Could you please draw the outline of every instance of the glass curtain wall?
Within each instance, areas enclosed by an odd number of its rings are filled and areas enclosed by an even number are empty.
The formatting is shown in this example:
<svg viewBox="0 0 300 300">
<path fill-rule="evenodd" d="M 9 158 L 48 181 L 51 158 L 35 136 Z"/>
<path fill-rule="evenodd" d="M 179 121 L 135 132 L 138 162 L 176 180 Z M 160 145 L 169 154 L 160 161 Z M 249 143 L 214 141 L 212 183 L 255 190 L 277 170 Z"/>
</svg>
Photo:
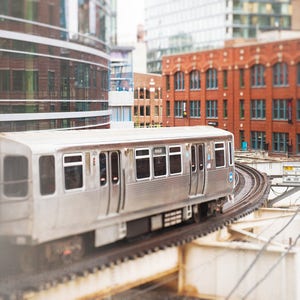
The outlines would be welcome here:
<svg viewBox="0 0 300 300">
<path fill-rule="evenodd" d="M 110 122 L 110 113 L 108 109 L 109 61 L 110 44 L 113 39 L 110 31 L 112 12 L 109 1 L 75 0 L 46 0 L 42 1 L 28 0 L 1 0 L 0 5 L 0 82 L 0 131 L 15 131 L 72 128 L 85 128 L 108 127 Z"/>
<path fill-rule="evenodd" d="M 259 0 L 188 0 L 145 0 L 145 24 L 147 47 L 147 71 L 151 73 L 161 73 L 161 57 L 164 55 L 169 55 L 223 47 L 225 41 L 235 38 L 254 38 L 259 30 L 284 29 L 291 29 L 292 4 L 290 0 L 271 1 Z"/>
</svg>

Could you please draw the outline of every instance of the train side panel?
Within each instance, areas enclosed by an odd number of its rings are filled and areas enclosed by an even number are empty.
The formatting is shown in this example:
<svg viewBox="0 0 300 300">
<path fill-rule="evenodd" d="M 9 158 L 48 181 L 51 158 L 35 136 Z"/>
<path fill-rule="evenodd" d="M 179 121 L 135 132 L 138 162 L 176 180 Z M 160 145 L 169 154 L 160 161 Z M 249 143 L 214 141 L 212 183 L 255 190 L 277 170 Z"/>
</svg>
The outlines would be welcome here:
<svg viewBox="0 0 300 300">
<path fill-rule="evenodd" d="M 32 187 L 32 171 L 31 152 L 29 148 L 15 142 L 4 139 L 1 139 L 0 146 L 0 164 L 1 168 L 0 179 L 1 185 L 0 194 L 0 236 L 9 237 L 14 242 L 27 244 L 33 232 L 33 210 Z"/>
<path fill-rule="evenodd" d="M 18 176 L 1 169 L 2 192 L 0 203 L 0 234 L 18 238 L 13 242 L 26 244 L 41 243 L 88 232 L 95 232 L 95 245 L 99 246 L 125 237 L 130 229 L 140 224 L 147 224 L 148 230 L 157 229 L 164 225 L 162 219 L 165 214 L 180 214 L 181 221 L 190 218 L 192 206 L 230 196 L 233 190 L 234 166 L 232 157 L 233 145 L 232 136 L 201 137 L 202 138 L 186 141 L 169 142 L 163 141 L 152 143 L 135 143 L 131 146 L 119 144 L 114 146 L 96 145 L 73 146 L 68 150 L 51 150 L 32 153 L 28 147 L 18 146 L 13 142 L 7 142 L 6 146 L 1 145 L 1 163 L 14 166 L 14 158 L 10 158 L 10 153 L 19 158 L 18 165 L 23 163 L 25 156 L 27 169 Z M 12 184 L 19 184 L 21 188 L 26 181 L 26 191 L 21 195 L 8 194 L 13 193 Z M 14 172 L 18 174 L 17 165 Z"/>
<path fill-rule="evenodd" d="M 189 153 L 183 144 L 163 144 L 159 145 L 150 145 L 146 147 L 137 147 L 132 149 L 133 155 L 130 156 L 130 164 L 132 168 L 130 172 L 131 176 L 127 179 L 126 190 L 125 212 L 141 211 L 145 215 L 150 208 L 160 208 L 159 213 L 169 208 L 167 207 L 179 203 L 187 199 L 189 190 Z"/>
<path fill-rule="evenodd" d="M 108 204 L 108 199 L 101 197 L 99 179 L 99 163 L 96 151 L 78 151 L 76 152 L 59 152 L 54 155 L 50 154 L 36 155 L 35 160 L 35 170 L 40 170 L 40 165 L 41 159 L 48 159 L 48 164 L 45 165 L 46 177 L 44 191 L 41 190 L 43 174 L 36 174 L 35 191 L 34 189 L 35 209 L 36 213 L 34 217 L 36 232 L 39 242 L 42 242 L 71 235 L 87 232 L 95 229 L 99 217 L 106 215 Z M 50 156 L 56 161 L 53 167 L 54 188 L 49 187 L 49 170 L 51 167 L 49 161 Z"/>
<path fill-rule="evenodd" d="M 208 201 L 217 197 L 231 192 L 232 185 L 224 179 L 228 177 L 228 169 L 226 162 L 219 168 L 215 168 L 215 153 L 209 149 L 214 149 L 214 143 L 203 140 L 195 142 L 204 144 L 205 154 L 205 163 L 202 193 L 197 194 L 189 200 L 189 193 L 191 188 L 190 167 L 191 160 L 190 147 L 184 144 L 175 146 L 180 146 L 180 166 L 177 170 L 177 174 L 169 175 L 170 163 L 166 158 L 165 175 L 154 176 L 153 159 L 152 154 L 149 159 L 149 178 L 137 180 L 136 157 L 133 153 L 141 148 L 124 149 L 108 151 L 103 149 L 75 152 L 58 153 L 55 157 L 55 173 L 56 187 L 53 194 L 41 196 L 40 185 L 38 181 L 34 182 L 35 189 L 34 194 L 35 212 L 33 216 L 35 232 L 32 237 L 40 242 L 95 230 L 100 230 L 97 235 L 108 234 L 104 229 L 111 227 L 119 231 L 117 224 L 123 223 L 180 208 L 197 203 Z M 110 169 L 111 159 L 110 153 L 119 153 L 118 164 L 118 174 L 112 174 L 112 170 L 108 170 L 105 176 L 107 182 L 104 185 L 101 177 L 101 159 L 105 153 L 106 168 Z M 117 181 L 121 184 L 116 198 L 111 192 L 111 187 L 106 187 L 113 185 L 114 175 L 118 177 Z M 41 157 L 48 157 L 44 155 L 35 157 L 33 162 L 36 178 L 43 177 L 37 174 Z M 83 174 L 77 178 L 77 183 L 71 182 L 71 178 L 76 179 L 71 173 L 76 170 L 76 174 Z M 149 146 L 150 152 L 156 147 Z M 222 141 L 224 145 L 224 157 L 226 143 Z M 66 179 L 67 174 L 70 178 Z"/>
<path fill-rule="evenodd" d="M 207 164 L 207 183 L 204 192 L 207 198 L 211 197 L 214 198 L 218 197 L 218 195 L 231 194 L 233 189 L 234 182 L 233 181 L 234 168 L 233 161 L 232 157 L 229 156 L 230 148 L 232 144 L 230 140 L 224 139 L 217 142 L 213 141 L 209 143 L 209 148 L 212 149 L 208 155 Z"/>
</svg>

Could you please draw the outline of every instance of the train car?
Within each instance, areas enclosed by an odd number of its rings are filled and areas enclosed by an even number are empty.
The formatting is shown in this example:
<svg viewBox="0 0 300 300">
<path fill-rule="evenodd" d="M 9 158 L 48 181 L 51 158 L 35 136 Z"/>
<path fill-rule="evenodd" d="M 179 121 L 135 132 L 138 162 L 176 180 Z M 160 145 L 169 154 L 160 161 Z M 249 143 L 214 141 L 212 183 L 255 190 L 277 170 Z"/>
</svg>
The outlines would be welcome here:
<svg viewBox="0 0 300 300">
<path fill-rule="evenodd" d="M 99 247 L 122 239 L 157 230 L 190 220 L 200 221 L 202 218 L 222 210 L 224 203 L 233 199 L 234 177 L 234 163 L 233 136 L 230 132 L 208 126 L 189 127 L 114 129 L 58 131 L 23 132 L 1 133 L 0 138 L 0 237 L 19 248 L 21 265 L 25 269 L 30 267 L 36 259 L 35 249 L 39 249 L 42 259 L 48 263 L 63 259 L 75 260 L 81 257 L 87 244 Z"/>
</svg>

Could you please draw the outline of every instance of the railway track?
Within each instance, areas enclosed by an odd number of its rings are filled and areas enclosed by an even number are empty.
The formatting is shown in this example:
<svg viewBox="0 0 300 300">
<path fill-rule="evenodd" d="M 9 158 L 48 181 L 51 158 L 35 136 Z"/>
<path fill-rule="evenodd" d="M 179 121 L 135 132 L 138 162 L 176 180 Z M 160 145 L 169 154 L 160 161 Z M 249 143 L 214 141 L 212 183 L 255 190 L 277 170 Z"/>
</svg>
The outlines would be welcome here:
<svg viewBox="0 0 300 300">
<path fill-rule="evenodd" d="M 43 272 L 28 274 L 11 273 L 10 275 L 2 274 L 0 280 L 0 300 L 17 299 L 24 299 L 23 295 L 29 291 L 35 292 L 45 290 L 60 283 L 68 282 L 76 277 L 85 276 L 98 270 L 130 260 L 168 247 L 177 246 L 190 242 L 195 239 L 215 231 L 239 219 L 263 206 L 269 193 L 270 185 L 267 175 L 263 174 L 252 168 L 241 164 L 236 164 L 236 174 L 235 201 L 224 208 L 223 214 L 208 218 L 199 223 L 194 223 L 177 226 L 175 231 L 174 227 L 160 232 L 156 232 L 136 239 L 122 241 L 96 250 L 81 261 L 71 265 L 57 267 Z"/>
</svg>

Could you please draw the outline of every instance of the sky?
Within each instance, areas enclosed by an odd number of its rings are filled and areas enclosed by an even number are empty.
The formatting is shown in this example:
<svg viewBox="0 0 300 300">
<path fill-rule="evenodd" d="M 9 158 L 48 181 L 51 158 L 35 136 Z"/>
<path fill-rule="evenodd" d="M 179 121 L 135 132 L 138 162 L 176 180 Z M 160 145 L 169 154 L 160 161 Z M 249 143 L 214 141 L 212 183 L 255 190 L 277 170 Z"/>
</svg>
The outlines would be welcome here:
<svg viewBox="0 0 300 300">
<path fill-rule="evenodd" d="M 144 24 L 144 0 L 118 0 L 117 16 L 118 20 L 117 22 L 118 30 L 118 44 L 134 45 L 136 41 L 137 25 L 140 24 Z"/>
</svg>

